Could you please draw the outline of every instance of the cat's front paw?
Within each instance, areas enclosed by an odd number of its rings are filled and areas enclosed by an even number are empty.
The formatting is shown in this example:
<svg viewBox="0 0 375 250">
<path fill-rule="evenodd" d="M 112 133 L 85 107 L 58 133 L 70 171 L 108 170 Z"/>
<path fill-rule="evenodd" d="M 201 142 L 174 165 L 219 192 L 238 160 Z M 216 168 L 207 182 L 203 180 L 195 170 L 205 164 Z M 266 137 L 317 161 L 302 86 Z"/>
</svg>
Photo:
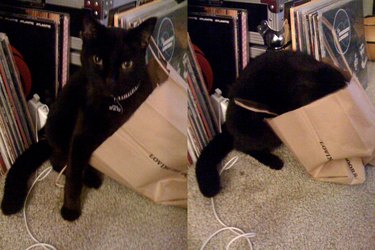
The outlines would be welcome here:
<svg viewBox="0 0 375 250">
<path fill-rule="evenodd" d="M 52 161 L 51 163 L 53 170 L 59 173 L 61 172 L 64 167 L 64 165 L 53 164 Z"/>
<path fill-rule="evenodd" d="M 61 172 L 64 167 L 65 167 L 67 163 L 67 159 L 64 155 L 64 154 L 57 152 L 53 152 L 52 156 L 50 158 L 50 162 L 54 171 L 59 172 Z"/>
<path fill-rule="evenodd" d="M 61 215 L 65 220 L 69 221 L 73 221 L 79 218 L 81 214 L 81 211 L 79 210 L 70 209 L 63 206 L 61 209 Z"/>
<path fill-rule="evenodd" d="M 18 198 L 9 200 L 11 199 L 4 198 L 1 204 L 1 209 L 4 215 L 11 215 L 19 212 L 23 208 L 24 200 Z"/>
<path fill-rule="evenodd" d="M 87 187 L 92 188 L 99 189 L 101 186 L 103 182 L 102 178 L 98 177 L 94 177 L 96 178 L 84 179 L 84 183 Z"/>
<path fill-rule="evenodd" d="M 215 185 L 208 185 L 200 186 L 200 190 L 203 195 L 208 198 L 211 198 L 215 196 L 219 193 L 221 188 L 220 185 L 216 185 L 216 183 L 213 184 Z"/>
<path fill-rule="evenodd" d="M 103 182 L 103 178 L 102 174 L 95 170 L 91 167 L 91 169 L 87 171 L 84 172 L 83 178 L 83 182 L 87 187 L 96 189 L 100 188 Z"/>
<path fill-rule="evenodd" d="M 284 164 L 284 163 L 281 159 L 276 156 L 274 156 L 269 158 L 267 164 L 265 165 L 267 165 L 272 169 L 277 170 L 281 170 L 283 168 Z"/>
<path fill-rule="evenodd" d="M 4 215 L 11 215 L 17 213 L 22 210 L 26 196 L 26 194 L 27 193 L 20 191 L 24 189 L 17 187 L 21 190 L 16 191 L 12 190 L 13 191 L 8 190 L 8 188 L 5 188 L 4 195 L 1 205 L 1 209 Z"/>
<path fill-rule="evenodd" d="M 206 197 L 210 198 L 215 196 L 219 193 L 221 189 L 220 184 L 220 178 L 218 174 L 213 174 L 211 175 L 197 175 L 197 179 L 199 188 L 202 194 Z"/>
</svg>

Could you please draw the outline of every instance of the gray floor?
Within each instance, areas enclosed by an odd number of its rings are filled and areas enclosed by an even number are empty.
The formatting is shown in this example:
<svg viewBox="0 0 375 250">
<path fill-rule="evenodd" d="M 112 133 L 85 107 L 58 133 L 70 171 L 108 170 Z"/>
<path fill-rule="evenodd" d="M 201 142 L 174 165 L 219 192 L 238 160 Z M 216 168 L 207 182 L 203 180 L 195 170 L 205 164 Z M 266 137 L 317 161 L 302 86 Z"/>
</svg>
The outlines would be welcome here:
<svg viewBox="0 0 375 250">
<path fill-rule="evenodd" d="M 30 227 L 36 238 L 43 242 L 51 244 L 60 250 L 77 250 L 85 249 L 89 250 L 114 249 L 182 249 L 186 249 L 187 222 L 186 209 L 157 205 L 107 177 L 99 190 L 85 189 L 83 211 L 81 217 L 73 223 L 64 221 L 61 217 L 59 211 L 62 204 L 63 190 L 55 186 L 56 173 L 52 172 L 47 178 L 36 185 L 29 202 L 27 214 Z M 22 215 L 21 213 L 8 217 L 0 213 L 0 250 L 26 249 L 34 243 L 27 234 Z M 4 178 L 0 178 L 0 199 L 2 199 L 3 192 Z"/>
</svg>

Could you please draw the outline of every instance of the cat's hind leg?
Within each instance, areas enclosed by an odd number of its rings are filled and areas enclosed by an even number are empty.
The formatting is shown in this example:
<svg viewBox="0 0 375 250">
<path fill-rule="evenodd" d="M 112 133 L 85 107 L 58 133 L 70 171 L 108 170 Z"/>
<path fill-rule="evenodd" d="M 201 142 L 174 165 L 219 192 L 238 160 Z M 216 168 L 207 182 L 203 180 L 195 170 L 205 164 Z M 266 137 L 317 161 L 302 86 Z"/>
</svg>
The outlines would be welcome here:
<svg viewBox="0 0 375 250">
<path fill-rule="evenodd" d="M 89 165 L 85 167 L 83 174 L 83 182 L 87 187 L 92 188 L 99 189 L 102 184 L 103 180 L 103 176 L 101 172 L 100 172 L 90 165 Z"/>
</svg>

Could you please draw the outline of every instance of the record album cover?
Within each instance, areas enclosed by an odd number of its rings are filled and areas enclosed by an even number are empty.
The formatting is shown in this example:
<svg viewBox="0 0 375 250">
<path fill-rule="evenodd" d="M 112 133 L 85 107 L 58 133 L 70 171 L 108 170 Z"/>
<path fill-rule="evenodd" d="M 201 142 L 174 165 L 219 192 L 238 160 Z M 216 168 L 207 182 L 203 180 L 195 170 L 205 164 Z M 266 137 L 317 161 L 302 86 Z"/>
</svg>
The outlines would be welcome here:
<svg viewBox="0 0 375 250">
<path fill-rule="evenodd" d="M 214 74 L 214 85 L 213 89 L 218 88 L 222 90 L 223 96 L 227 96 L 229 90 L 229 86 L 236 78 L 237 53 L 236 48 L 236 23 L 233 17 L 214 16 L 194 14 L 189 14 L 188 21 L 188 28 L 192 43 L 202 50 L 211 66 Z"/>
<path fill-rule="evenodd" d="M 31 71 L 32 83 L 30 95 L 38 93 L 43 103 L 50 104 L 55 98 L 57 92 L 56 88 L 58 80 L 58 48 L 57 39 L 58 31 L 54 22 L 47 20 L 42 20 L 35 18 L 22 16 L 22 15 L 0 12 L 0 32 L 6 33 L 12 46 L 21 54 Z M 26 98 L 29 99 L 31 95 Z"/>
</svg>

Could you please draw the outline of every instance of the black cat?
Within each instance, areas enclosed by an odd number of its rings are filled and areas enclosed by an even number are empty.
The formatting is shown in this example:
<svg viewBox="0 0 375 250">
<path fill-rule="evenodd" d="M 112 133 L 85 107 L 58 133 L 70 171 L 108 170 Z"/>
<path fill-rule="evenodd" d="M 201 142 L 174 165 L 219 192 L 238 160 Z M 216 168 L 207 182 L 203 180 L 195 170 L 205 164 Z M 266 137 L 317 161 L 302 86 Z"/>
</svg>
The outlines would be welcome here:
<svg viewBox="0 0 375 250">
<path fill-rule="evenodd" d="M 200 190 L 205 197 L 214 197 L 220 190 L 220 178 L 218 173 L 217 166 L 226 155 L 233 149 L 246 153 L 273 169 L 280 170 L 283 166 L 283 161 L 270 152 L 282 143 L 263 119 L 275 116 L 270 114 L 253 112 L 243 108 L 234 103 L 235 98 L 250 100 L 259 107 L 279 115 L 298 108 L 336 91 L 346 86 L 347 79 L 337 70 L 331 66 L 317 61 L 311 57 L 304 54 L 288 51 L 280 52 L 269 52 L 258 57 L 249 64 L 231 88 L 225 123 L 222 127 L 222 133 L 216 135 L 212 141 L 205 147 L 196 163 L 196 175 Z"/>
<path fill-rule="evenodd" d="M 117 28 L 108 28 L 100 24 L 93 17 L 84 17 L 83 22 L 82 36 L 83 42 L 81 57 L 82 68 L 73 75 L 51 108 L 47 120 L 45 131 L 46 138 L 33 145 L 17 159 L 7 175 L 4 190 L 4 195 L 1 206 L 3 213 L 7 215 L 15 213 L 22 209 L 28 189 L 27 182 L 32 173 L 45 161 L 49 158 L 55 171 L 59 171 L 67 164 L 65 189 L 64 190 L 64 201 L 61 211 L 62 218 L 71 221 L 77 219 L 81 213 L 81 191 L 83 183 L 90 187 L 99 188 L 102 182 L 101 174 L 88 164 L 93 151 L 122 125 L 126 122 L 151 93 L 154 87 L 147 72 L 145 61 L 146 50 L 156 22 L 156 18 L 151 18 L 145 21 L 136 28 L 128 31 Z"/>
</svg>

